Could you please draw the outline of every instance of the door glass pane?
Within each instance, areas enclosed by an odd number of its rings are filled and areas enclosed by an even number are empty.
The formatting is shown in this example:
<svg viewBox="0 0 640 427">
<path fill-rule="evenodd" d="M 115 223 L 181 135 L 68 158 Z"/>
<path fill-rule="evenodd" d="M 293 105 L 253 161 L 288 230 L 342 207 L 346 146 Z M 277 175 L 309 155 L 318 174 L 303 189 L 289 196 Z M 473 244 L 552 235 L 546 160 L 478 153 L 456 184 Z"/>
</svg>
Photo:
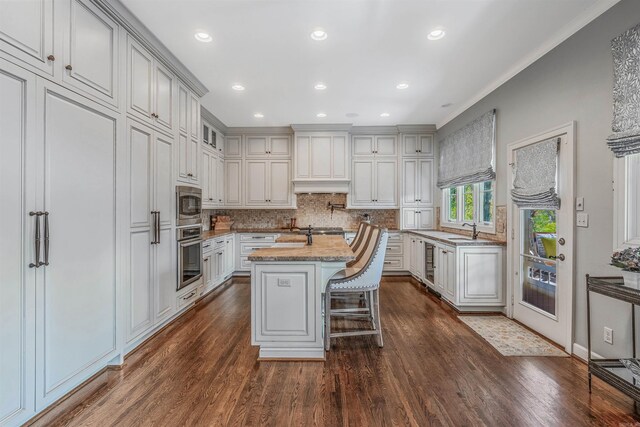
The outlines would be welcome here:
<svg viewBox="0 0 640 427">
<path fill-rule="evenodd" d="M 485 224 L 489 224 L 493 223 L 493 205 L 494 207 L 493 198 L 493 181 L 486 181 L 480 184 L 481 221 Z"/>
<path fill-rule="evenodd" d="M 464 202 L 464 221 L 474 221 L 474 211 L 473 188 L 473 184 L 468 184 L 464 186 L 463 200 Z"/>
<path fill-rule="evenodd" d="M 457 187 L 453 187 L 449 189 L 449 220 L 453 222 L 457 221 Z"/>
<path fill-rule="evenodd" d="M 522 301 L 551 315 L 555 316 L 556 312 L 557 283 L 556 266 L 556 210 L 522 209 L 521 213 L 522 217 L 521 256 L 521 297 Z"/>
</svg>

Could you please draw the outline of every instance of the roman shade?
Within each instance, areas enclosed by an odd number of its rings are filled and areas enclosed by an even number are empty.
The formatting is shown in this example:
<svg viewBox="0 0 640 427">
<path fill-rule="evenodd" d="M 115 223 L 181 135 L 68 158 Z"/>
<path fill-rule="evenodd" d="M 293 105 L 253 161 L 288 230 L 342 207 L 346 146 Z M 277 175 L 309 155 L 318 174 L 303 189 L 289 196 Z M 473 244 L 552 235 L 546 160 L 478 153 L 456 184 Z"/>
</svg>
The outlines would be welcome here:
<svg viewBox="0 0 640 427">
<path fill-rule="evenodd" d="M 514 169 L 514 179 L 511 194 L 513 202 L 520 208 L 545 209 L 558 209 L 560 203 L 557 193 L 557 155 L 560 138 L 556 137 L 526 146 L 515 150 L 515 162 L 511 165 Z"/>
<path fill-rule="evenodd" d="M 607 139 L 607 143 L 617 158 L 640 152 L 640 25 L 637 25 L 612 40 L 612 45 L 614 69 L 613 110 L 612 134 Z"/>
<path fill-rule="evenodd" d="M 438 173 L 438 187 L 442 189 L 462 185 L 486 181 L 495 179 L 494 163 L 495 159 L 495 109 L 486 113 L 443 139 L 440 143 L 440 159 Z"/>
</svg>

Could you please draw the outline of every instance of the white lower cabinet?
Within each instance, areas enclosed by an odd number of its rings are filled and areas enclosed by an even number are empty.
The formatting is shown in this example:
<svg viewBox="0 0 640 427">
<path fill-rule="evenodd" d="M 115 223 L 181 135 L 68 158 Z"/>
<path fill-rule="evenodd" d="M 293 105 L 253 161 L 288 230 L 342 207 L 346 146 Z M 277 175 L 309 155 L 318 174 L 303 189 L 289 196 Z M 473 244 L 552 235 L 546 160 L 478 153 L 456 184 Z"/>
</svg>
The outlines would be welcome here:
<svg viewBox="0 0 640 427">
<path fill-rule="evenodd" d="M 235 269 L 235 238 L 233 234 L 218 237 L 206 241 L 203 246 L 204 290 L 205 294 L 214 289 L 231 277 Z"/>
<path fill-rule="evenodd" d="M 0 348 L 0 425 L 20 425 L 100 370 L 117 355 L 116 318 L 116 291 L 119 268 L 116 208 L 116 117 L 113 112 L 0 59 L 0 130 L 0 184 L 0 215 L 0 282 L 2 286 L 0 334 L 2 341 Z"/>
<path fill-rule="evenodd" d="M 383 269 L 384 272 L 396 272 L 404 270 L 404 252 L 403 235 L 399 232 L 390 231 L 389 235 Z"/>
<path fill-rule="evenodd" d="M 173 143 L 172 139 L 135 120 L 129 119 L 127 123 L 127 142 L 129 154 L 129 218 L 130 240 L 129 246 L 130 272 L 126 288 L 126 326 L 126 343 L 130 346 L 152 329 L 175 312 L 176 266 L 175 230 L 173 226 L 174 210 L 174 195 L 172 175 L 173 165 Z"/>
<path fill-rule="evenodd" d="M 238 246 L 234 249 L 236 256 L 236 266 L 235 270 L 243 272 L 249 272 L 251 269 L 251 263 L 248 259 L 249 254 L 258 249 L 271 247 L 275 244 L 278 234 L 266 233 L 238 233 L 235 244 Z"/>
</svg>

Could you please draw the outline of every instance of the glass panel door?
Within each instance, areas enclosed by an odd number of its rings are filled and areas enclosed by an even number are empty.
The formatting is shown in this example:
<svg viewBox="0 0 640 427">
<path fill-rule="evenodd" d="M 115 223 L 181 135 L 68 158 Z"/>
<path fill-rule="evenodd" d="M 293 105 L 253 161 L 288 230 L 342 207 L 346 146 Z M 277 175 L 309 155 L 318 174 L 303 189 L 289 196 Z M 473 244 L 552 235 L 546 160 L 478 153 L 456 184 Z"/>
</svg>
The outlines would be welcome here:
<svg viewBox="0 0 640 427">
<path fill-rule="evenodd" d="M 551 317 L 555 318 L 557 311 L 557 276 L 556 245 L 557 241 L 556 222 L 556 210 L 531 209 L 521 209 L 521 249 L 520 253 L 521 263 L 521 284 L 521 302 Z"/>
</svg>

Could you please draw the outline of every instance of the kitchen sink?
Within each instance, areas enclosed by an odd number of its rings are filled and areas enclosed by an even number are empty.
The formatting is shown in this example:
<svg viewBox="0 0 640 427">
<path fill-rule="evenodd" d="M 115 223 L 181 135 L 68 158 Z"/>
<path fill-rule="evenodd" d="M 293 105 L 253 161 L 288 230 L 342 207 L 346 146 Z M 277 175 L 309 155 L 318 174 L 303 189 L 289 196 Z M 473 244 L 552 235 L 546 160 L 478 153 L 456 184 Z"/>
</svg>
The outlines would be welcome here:
<svg viewBox="0 0 640 427">
<path fill-rule="evenodd" d="M 306 246 L 306 242 L 283 242 L 281 243 L 276 243 L 271 247 L 274 248 L 300 248 Z"/>
<path fill-rule="evenodd" d="M 474 240 L 468 237 L 449 237 L 446 239 L 455 241 L 457 240 L 462 241 L 469 241 Z"/>
</svg>

